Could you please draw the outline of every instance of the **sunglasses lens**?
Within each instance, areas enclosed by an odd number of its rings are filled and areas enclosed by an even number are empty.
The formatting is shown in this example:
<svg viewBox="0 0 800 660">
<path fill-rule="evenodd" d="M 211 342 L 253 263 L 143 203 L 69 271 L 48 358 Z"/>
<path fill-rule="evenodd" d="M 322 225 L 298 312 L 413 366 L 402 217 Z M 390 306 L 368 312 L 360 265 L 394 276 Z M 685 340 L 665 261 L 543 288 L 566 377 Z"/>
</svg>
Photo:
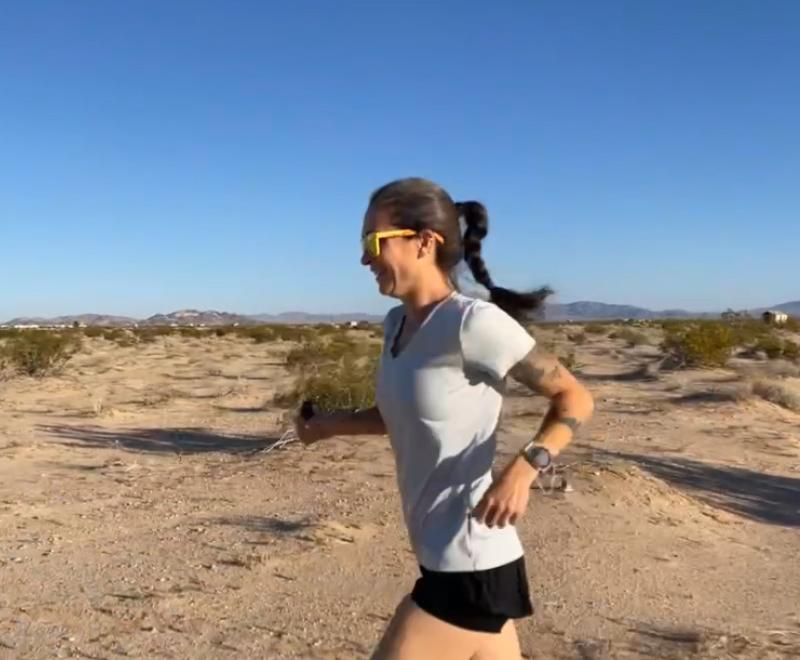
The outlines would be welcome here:
<svg viewBox="0 0 800 660">
<path fill-rule="evenodd" d="M 362 248 L 365 253 L 372 257 L 378 256 L 379 252 L 379 240 L 374 233 L 370 233 L 363 237 L 362 242 Z"/>
</svg>

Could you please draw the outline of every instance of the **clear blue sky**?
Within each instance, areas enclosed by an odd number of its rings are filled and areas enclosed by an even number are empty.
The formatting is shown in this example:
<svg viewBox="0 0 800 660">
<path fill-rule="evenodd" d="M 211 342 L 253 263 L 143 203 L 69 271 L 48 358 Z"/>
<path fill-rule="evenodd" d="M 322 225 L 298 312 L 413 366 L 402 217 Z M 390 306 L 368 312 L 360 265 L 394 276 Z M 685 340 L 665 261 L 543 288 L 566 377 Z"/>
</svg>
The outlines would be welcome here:
<svg viewBox="0 0 800 660">
<path fill-rule="evenodd" d="M 375 187 L 398 176 L 421 175 L 436 179 L 460 199 L 477 198 L 487 204 L 492 222 L 485 255 L 496 282 L 517 286 L 551 283 L 563 303 L 578 299 L 698 310 L 765 305 L 800 297 L 800 2 L 763 0 L 412 2 L 329 1 L 61 1 L 6 2 L 0 27 L 0 322 L 13 316 L 97 312 L 143 316 L 190 306 L 248 313 L 285 311 L 382 311 L 389 307 L 359 263 L 358 239 L 366 198 Z"/>
</svg>

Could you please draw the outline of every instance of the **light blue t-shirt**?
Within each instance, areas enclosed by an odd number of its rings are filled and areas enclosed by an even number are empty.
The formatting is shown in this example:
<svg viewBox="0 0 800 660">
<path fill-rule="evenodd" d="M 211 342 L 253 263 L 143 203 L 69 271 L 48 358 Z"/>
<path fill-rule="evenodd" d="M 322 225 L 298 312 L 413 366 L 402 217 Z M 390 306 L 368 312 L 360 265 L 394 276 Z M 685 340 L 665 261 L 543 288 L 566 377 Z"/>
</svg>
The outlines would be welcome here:
<svg viewBox="0 0 800 660">
<path fill-rule="evenodd" d="M 389 311 L 384 322 L 384 346 L 377 380 L 377 404 L 386 425 L 395 456 L 398 483 L 411 543 L 419 563 L 429 570 L 454 572 L 492 569 L 517 559 L 524 554 L 515 526 L 488 528 L 469 515 L 492 482 L 491 470 L 496 450 L 496 430 L 501 410 L 505 378 L 509 370 L 532 350 L 536 342 L 517 321 L 492 303 L 454 293 L 432 310 L 396 358 L 390 351 L 405 312 L 401 305 Z"/>
</svg>

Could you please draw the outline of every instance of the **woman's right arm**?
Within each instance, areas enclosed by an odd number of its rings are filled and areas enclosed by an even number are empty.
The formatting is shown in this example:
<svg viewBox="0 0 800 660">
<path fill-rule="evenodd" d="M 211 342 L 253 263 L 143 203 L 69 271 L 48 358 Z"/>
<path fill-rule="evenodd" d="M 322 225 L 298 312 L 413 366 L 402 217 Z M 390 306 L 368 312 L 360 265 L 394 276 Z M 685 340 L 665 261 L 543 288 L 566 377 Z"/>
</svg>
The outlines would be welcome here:
<svg viewBox="0 0 800 660">
<path fill-rule="evenodd" d="M 318 414 L 308 420 L 297 417 L 295 422 L 298 438 L 306 445 L 321 440 L 336 436 L 367 435 L 383 435 L 387 433 L 384 421 L 377 407 L 373 407 L 355 412 L 346 411 Z"/>
</svg>

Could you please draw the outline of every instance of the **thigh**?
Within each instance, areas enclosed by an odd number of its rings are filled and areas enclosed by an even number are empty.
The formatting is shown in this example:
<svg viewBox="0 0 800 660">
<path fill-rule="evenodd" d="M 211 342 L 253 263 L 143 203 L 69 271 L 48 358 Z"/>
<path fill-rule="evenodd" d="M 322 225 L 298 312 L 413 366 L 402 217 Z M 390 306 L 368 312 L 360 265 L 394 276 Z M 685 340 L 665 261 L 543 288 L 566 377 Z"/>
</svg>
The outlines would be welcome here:
<svg viewBox="0 0 800 660">
<path fill-rule="evenodd" d="M 443 621 L 431 615 L 417 605 L 408 595 L 398 607 L 371 659 L 372 660 L 471 660 L 485 642 L 486 634 L 466 630 Z"/>
<path fill-rule="evenodd" d="M 509 620 L 504 626 L 499 634 L 485 636 L 477 652 L 472 656 L 471 660 L 522 660 L 521 651 L 515 625 L 513 621 Z"/>
</svg>

